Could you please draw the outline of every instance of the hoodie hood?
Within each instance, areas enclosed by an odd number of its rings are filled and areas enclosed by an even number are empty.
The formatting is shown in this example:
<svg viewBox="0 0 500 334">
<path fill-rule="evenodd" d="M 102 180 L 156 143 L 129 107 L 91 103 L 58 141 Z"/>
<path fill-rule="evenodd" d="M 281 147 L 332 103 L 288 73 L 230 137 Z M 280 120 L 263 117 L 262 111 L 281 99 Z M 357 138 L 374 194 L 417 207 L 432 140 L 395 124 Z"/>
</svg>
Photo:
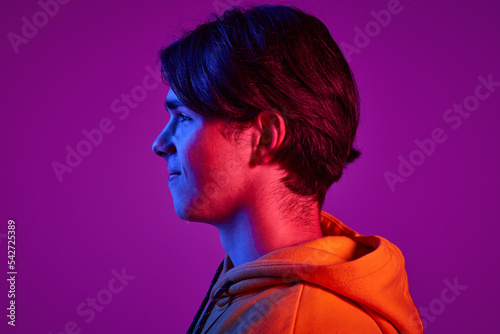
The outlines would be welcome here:
<svg viewBox="0 0 500 334">
<path fill-rule="evenodd" d="M 299 281 L 320 286 L 326 289 L 351 299 L 366 311 L 377 323 L 384 333 L 424 333 L 419 314 L 410 295 L 404 259 L 400 249 L 381 236 L 362 236 L 328 213 L 321 211 L 321 228 L 323 237 L 294 246 L 275 250 L 254 261 L 234 267 L 227 253 L 220 269 L 220 274 L 209 294 L 211 301 L 222 307 L 235 296 L 275 285 L 286 284 Z"/>
</svg>

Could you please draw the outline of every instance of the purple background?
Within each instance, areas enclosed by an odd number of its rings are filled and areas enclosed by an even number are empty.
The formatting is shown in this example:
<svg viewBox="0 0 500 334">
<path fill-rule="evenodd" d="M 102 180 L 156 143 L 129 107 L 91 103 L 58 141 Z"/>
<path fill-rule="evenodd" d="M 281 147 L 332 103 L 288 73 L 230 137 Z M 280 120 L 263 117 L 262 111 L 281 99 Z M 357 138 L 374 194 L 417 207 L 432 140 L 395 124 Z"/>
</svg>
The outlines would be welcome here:
<svg viewBox="0 0 500 334">
<path fill-rule="evenodd" d="M 167 182 L 166 162 L 152 154 L 150 146 L 169 118 L 163 106 L 168 87 L 148 77 L 147 67 L 155 67 L 156 51 L 179 33 L 179 27 L 187 28 L 205 21 L 210 13 L 229 1 L 69 1 L 16 51 L 7 38 L 10 32 L 21 35 L 24 16 L 31 22 L 42 7 L 34 0 L 4 6 L 0 14 L 1 50 L 1 79 L 2 192 L 0 242 L 0 332 L 5 333 L 60 333 L 71 320 L 77 323 L 82 333 L 185 333 L 224 254 L 215 226 L 181 221 L 175 214 Z M 458 1 L 402 0 L 390 23 L 378 31 L 372 29 L 370 41 L 349 58 L 360 89 L 362 112 L 357 144 L 363 155 L 348 168 L 340 183 L 332 186 L 323 208 L 363 235 L 378 234 L 397 244 L 405 256 L 411 292 L 417 307 L 431 309 L 426 319 L 426 333 L 497 333 L 498 261 L 492 258 L 498 250 L 495 210 L 499 197 L 496 163 L 500 87 L 494 90 L 455 130 L 442 118 L 446 111 L 475 93 L 479 75 L 500 82 L 499 5 L 494 1 Z M 388 1 L 288 1 L 322 19 L 338 43 L 355 44 L 356 27 L 362 30 L 374 19 L 370 12 L 387 9 Z M 389 171 L 397 174 L 400 155 L 406 159 L 418 148 L 414 141 L 428 139 L 435 128 L 441 128 L 447 138 L 392 192 L 383 174 Z M 104 118 L 110 120 L 112 129 L 60 182 L 52 167 L 54 161 L 65 164 L 67 145 L 73 149 L 86 138 L 82 131 L 96 129 Z M 15 219 L 17 244 L 16 328 L 6 325 L 7 219 Z M 90 322 L 76 313 L 78 305 L 95 296 L 112 298 Z M 106 292 L 114 271 L 122 271 L 135 277 L 118 293 Z M 468 287 L 451 303 L 441 301 L 441 291 L 453 280 Z M 124 115 L 121 94 L 148 94 Z M 110 105 L 117 99 L 122 111 L 116 114 Z M 150 90 L 141 89 L 145 78 Z"/>
</svg>

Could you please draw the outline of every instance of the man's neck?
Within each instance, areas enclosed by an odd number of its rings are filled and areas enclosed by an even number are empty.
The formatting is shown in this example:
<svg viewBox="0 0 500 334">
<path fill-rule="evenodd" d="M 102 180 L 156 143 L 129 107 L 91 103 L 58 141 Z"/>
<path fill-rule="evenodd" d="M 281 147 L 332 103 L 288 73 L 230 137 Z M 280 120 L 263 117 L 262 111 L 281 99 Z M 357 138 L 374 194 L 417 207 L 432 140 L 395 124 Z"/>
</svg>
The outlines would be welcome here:
<svg viewBox="0 0 500 334">
<path fill-rule="evenodd" d="M 277 207 L 276 202 L 267 201 L 260 203 L 256 203 L 255 207 L 242 209 L 237 212 L 231 221 L 216 226 L 219 231 L 222 246 L 235 266 L 255 260 L 268 253 L 281 248 L 293 246 L 322 237 L 320 225 L 320 219 L 318 207 L 316 202 L 300 212 L 296 211 L 290 212 L 283 212 L 282 207 Z"/>
</svg>

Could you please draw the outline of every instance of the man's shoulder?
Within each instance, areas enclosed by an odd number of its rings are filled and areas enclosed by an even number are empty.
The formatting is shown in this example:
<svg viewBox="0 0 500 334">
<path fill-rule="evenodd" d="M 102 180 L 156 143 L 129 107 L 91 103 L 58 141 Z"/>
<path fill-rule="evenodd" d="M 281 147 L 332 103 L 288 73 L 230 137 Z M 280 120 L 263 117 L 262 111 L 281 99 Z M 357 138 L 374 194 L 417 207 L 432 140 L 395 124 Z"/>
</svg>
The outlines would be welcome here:
<svg viewBox="0 0 500 334">
<path fill-rule="evenodd" d="M 379 327 L 371 316 L 362 306 L 351 299 L 338 293 L 317 285 L 303 283 L 301 295 L 297 303 L 297 308 L 295 318 L 294 329 L 296 333 L 305 333 L 309 331 L 320 333 L 382 333 Z"/>
</svg>

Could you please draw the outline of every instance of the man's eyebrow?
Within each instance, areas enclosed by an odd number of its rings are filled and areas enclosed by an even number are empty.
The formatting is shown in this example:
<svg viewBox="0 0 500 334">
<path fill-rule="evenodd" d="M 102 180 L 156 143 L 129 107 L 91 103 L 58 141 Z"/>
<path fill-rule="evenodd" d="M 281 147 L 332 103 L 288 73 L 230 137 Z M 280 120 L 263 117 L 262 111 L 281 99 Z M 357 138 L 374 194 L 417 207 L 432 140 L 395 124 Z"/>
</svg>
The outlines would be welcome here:
<svg viewBox="0 0 500 334">
<path fill-rule="evenodd" d="M 175 109 L 180 106 L 184 106 L 184 104 L 180 101 L 176 99 L 167 99 L 165 103 L 165 108 L 168 109 Z"/>
</svg>

